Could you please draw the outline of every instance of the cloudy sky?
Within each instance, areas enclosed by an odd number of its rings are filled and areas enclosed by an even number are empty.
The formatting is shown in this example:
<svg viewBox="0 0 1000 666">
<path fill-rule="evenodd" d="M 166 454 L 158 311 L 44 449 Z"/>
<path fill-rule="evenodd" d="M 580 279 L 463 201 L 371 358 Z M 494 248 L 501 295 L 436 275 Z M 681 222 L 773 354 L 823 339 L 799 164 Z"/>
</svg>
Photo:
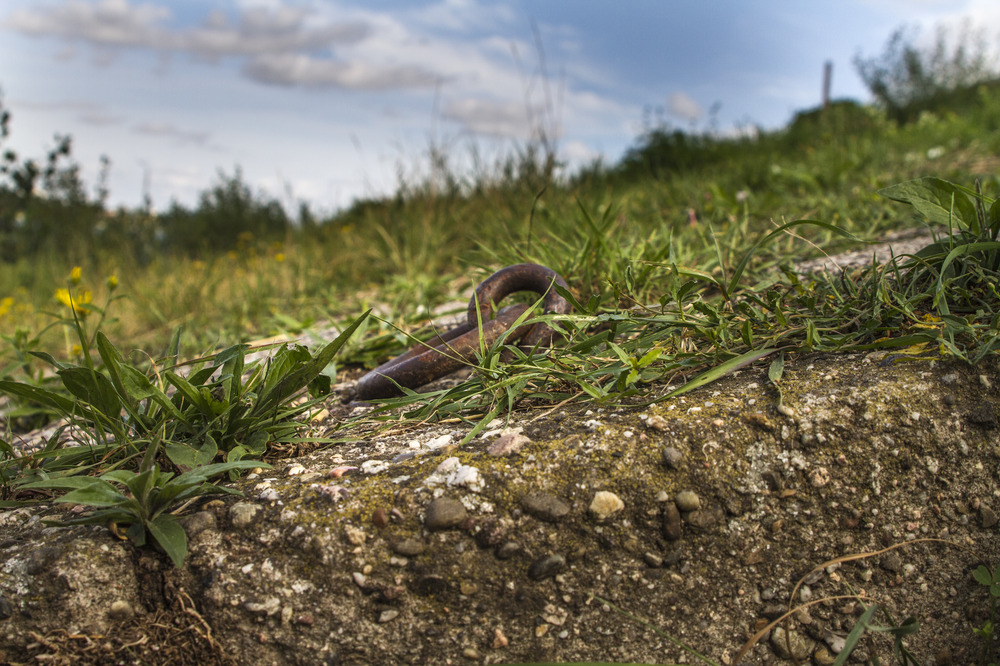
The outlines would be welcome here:
<svg viewBox="0 0 1000 666">
<path fill-rule="evenodd" d="M 904 24 L 920 26 L 929 38 L 935 25 L 968 17 L 981 26 L 1000 26 L 1000 4 L 993 0 L 668 0 L 176 0 L 5 0 L 0 7 L 0 89 L 12 119 L 7 146 L 26 156 L 42 156 L 56 133 L 70 134 L 86 183 L 95 185 L 101 154 L 111 159 L 109 204 L 134 206 L 148 193 L 157 209 L 175 200 L 192 206 L 221 169 L 231 174 L 238 165 L 248 182 L 291 206 L 303 199 L 321 210 L 332 210 L 360 196 L 375 196 L 393 191 L 400 177 L 411 180 L 426 172 L 428 148 L 439 147 L 460 168 L 478 154 L 483 161 L 545 135 L 570 167 L 601 157 L 612 163 L 630 146 L 650 116 L 680 128 L 726 132 L 752 126 L 779 127 L 797 111 L 820 103 L 823 63 L 833 62 L 833 96 L 866 100 L 867 94 L 850 61 L 856 54 L 877 55 L 894 29 Z"/>
</svg>

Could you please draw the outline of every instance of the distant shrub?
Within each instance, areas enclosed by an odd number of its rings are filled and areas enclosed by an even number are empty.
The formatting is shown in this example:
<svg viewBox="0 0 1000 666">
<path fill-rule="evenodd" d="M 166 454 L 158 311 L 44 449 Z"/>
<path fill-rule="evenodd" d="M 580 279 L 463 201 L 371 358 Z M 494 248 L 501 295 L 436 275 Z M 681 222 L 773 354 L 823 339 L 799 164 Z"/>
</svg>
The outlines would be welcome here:
<svg viewBox="0 0 1000 666">
<path fill-rule="evenodd" d="M 965 22 L 958 29 L 954 40 L 944 26 L 937 27 L 933 44 L 926 46 L 918 46 L 919 30 L 905 27 L 898 28 L 890 37 L 880 55 L 871 57 L 854 56 L 854 64 L 859 74 L 878 103 L 883 106 L 891 118 L 900 122 L 907 122 L 919 117 L 920 113 L 938 106 L 949 98 L 949 94 L 957 90 L 974 88 L 977 84 L 998 78 L 997 64 L 983 30 L 974 30 L 969 22 Z"/>
<path fill-rule="evenodd" d="M 853 100 L 834 100 L 827 106 L 798 112 L 789 124 L 785 134 L 787 140 L 794 146 L 810 144 L 834 142 L 843 137 L 861 135 L 877 129 L 885 122 L 876 117 L 878 112 Z"/>
<path fill-rule="evenodd" d="M 253 241 L 283 239 L 290 226 L 289 217 L 278 201 L 253 192 L 238 167 L 231 176 L 219 171 L 218 182 L 208 190 L 201 193 L 198 206 L 194 209 L 188 209 L 174 202 L 168 211 L 159 218 L 158 230 L 167 249 L 188 254 L 197 254 L 203 251 L 226 251 L 245 248 Z"/>
</svg>

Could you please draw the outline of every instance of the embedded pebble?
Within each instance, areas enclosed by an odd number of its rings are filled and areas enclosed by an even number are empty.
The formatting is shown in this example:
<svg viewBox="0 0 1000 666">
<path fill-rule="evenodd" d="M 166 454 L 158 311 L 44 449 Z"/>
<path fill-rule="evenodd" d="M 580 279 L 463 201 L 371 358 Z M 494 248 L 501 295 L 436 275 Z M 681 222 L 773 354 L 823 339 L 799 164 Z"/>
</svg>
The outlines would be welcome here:
<svg viewBox="0 0 1000 666">
<path fill-rule="evenodd" d="M 261 602 L 252 602 L 248 601 L 243 604 L 244 608 L 251 613 L 258 615 L 264 615 L 271 616 L 277 613 L 280 609 L 280 599 L 276 597 L 269 597 Z"/>
<path fill-rule="evenodd" d="M 257 505 L 245 502 L 238 502 L 230 507 L 228 513 L 231 523 L 235 527 L 245 527 L 251 523 L 259 508 Z"/>
<path fill-rule="evenodd" d="M 554 576 L 560 572 L 565 567 L 566 563 L 565 557 L 558 554 L 554 554 L 537 559 L 529 566 L 528 575 L 532 580 L 540 580 Z"/>
<path fill-rule="evenodd" d="M 662 461 L 665 466 L 671 469 L 677 469 L 684 458 L 684 453 L 673 447 L 666 447 L 662 450 L 661 457 Z"/>
<path fill-rule="evenodd" d="M 378 618 L 378 622 L 382 624 L 387 623 L 397 618 L 399 614 L 398 610 L 390 609 L 381 612 Z"/>
<path fill-rule="evenodd" d="M 364 531 L 360 528 L 350 525 L 344 525 L 344 533 L 347 541 L 353 545 L 358 546 L 364 545 L 366 538 Z"/>
<path fill-rule="evenodd" d="M 215 528 L 216 524 L 215 515 L 209 511 L 200 511 L 185 517 L 179 520 L 179 521 L 189 539 L 202 532 Z"/>
<path fill-rule="evenodd" d="M 441 497 L 434 500 L 427 506 L 425 518 L 425 526 L 430 530 L 442 530 L 456 527 L 465 521 L 468 516 L 465 506 L 459 501 L 445 497 Z"/>
<path fill-rule="evenodd" d="M 668 427 L 668 423 L 665 418 L 659 415 L 653 415 L 646 419 L 646 426 L 660 431 L 665 431 Z"/>
<path fill-rule="evenodd" d="M 981 504 L 979 508 L 979 514 L 982 528 L 987 529 L 994 527 L 998 522 L 998 517 L 995 511 L 985 504 Z"/>
<path fill-rule="evenodd" d="M 624 502 L 614 493 L 607 491 L 598 491 L 595 495 L 589 507 L 589 511 L 599 520 L 604 520 L 625 508 Z"/>
<path fill-rule="evenodd" d="M 130 619 L 135 615 L 135 611 L 131 604 L 127 601 L 118 599 L 111 603 L 109 612 L 109 616 L 112 620 L 119 621 Z"/>
<path fill-rule="evenodd" d="M 831 478 L 829 470 L 824 467 L 817 467 L 810 474 L 810 480 L 813 487 L 819 488 L 825 486 L 830 482 Z"/>
<path fill-rule="evenodd" d="M 679 510 L 683 512 L 689 512 L 694 511 L 700 508 L 701 504 L 699 496 L 694 491 L 680 491 L 675 497 L 675 502 Z"/>
<path fill-rule="evenodd" d="M 675 541 L 681 538 L 681 519 L 679 511 L 675 503 L 670 502 L 665 504 L 661 517 L 662 525 L 662 532 L 667 540 Z"/>
<path fill-rule="evenodd" d="M 496 553 L 497 559 L 504 560 L 510 559 L 520 551 L 520 547 L 516 542 L 508 541 L 497 548 Z"/>
<path fill-rule="evenodd" d="M 770 641 L 775 653 L 783 659 L 807 660 L 815 646 L 814 641 L 796 631 L 788 631 L 786 637 L 786 631 L 783 627 L 779 626 L 772 629 Z"/>
<path fill-rule="evenodd" d="M 512 432 L 500 436 L 488 447 L 487 451 L 490 455 L 497 456 L 502 456 L 511 455 L 517 452 L 526 444 L 532 442 L 529 438 L 519 433 Z"/>
<path fill-rule="evenodd" d="M 570 506 L 555 496 L 544 492 L 534 492 L 524 496 L 521 501 L 522 508 L 528 513 L 536 518 L 550 522 L 557 522 L 567 515 L 570 511 Z"/>
<path fill-rule="evenodd" d="M 393 544 L 393 550 L 396 554 L 412 557 L 423 553 L 427 546 L 421 540 L 414 538 L 408 538 Z"/>
<path fill-rule="evenodd" d="M 361 468 L 362 472 L 369 475 L 373 475 L 379 473 L 388 469 L 390 465 L 389 461 L 379 460 L 369 460 L 361 463 Z"/>
<path fill-rule="evenodd" d="M 721 521 L 723 516 L 720 508 L 717 507 L 713 508 L 700 509 L 687 513 L 684 520 L 693 527 L 701 529 L 705 529 Z"/>
</svg>

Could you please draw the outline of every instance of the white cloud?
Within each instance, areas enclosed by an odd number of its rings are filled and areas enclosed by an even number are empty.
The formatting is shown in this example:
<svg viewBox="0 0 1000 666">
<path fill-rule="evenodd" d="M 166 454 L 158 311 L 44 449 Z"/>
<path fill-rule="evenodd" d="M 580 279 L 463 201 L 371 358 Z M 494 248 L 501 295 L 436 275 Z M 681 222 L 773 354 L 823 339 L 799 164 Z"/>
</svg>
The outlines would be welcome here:
<svg viewBox="0 0 1000 666">
<path fill-rule="evenodd" d="M 244 73 L 251 79 L 264 83 L 280 85 L 299 85 L 311 87 L 326 87 L 331 86 L 350 89 L 376 90 L 415 87 L 431 87 L 441 79 L 434 73 L 415 66 L 383 66 L 357 61 L 345 62 L 314 58 L 303 54 L 281 53 L 256 57 L 246 63 Z"/>
<path fill-rule="evenodd" d="M 173 139 L 180 143 L 191 143 L 202 146 L 207 144 L 210 136 L 208 132 L 198 131 L 188 131 L 182 130 L 169 123 L 144 122 L 136 125 L 131 129 L 136 133 L 144 135 L 165 137 Z"/>
<path fill-rule="evenodd" d="M 466 98 L 451 102 L 445 107 L 444 116 L 459 123 L 472 132 L 496 136 L 525 139 L 532 137 L 532 131 L 529 114 L 524 105 L 520 103 L 472 98 Z"/>
<path fill-rule="evenodd" d="M 37 6 L 13 12 L 6 21 L 6 26 L 22 33 L 34 36 L 56 36 L 72 40 L 81 40 L 101 45 L 140 47 L 159 42 L 167 35 L 158 24 L 172 17 L 169 8 L 148 4 L 130 5 L 128 0 L 101 0 L 95 4 L 77 0 L 68 0 L 60 5 Z"/>
<path fill-rule="evenodd" d="M 668 109 L 671 114 L 689 122 L 694 123 L 701 119 L 704 114 L 702 107 L 690 96 L 682 92 L 675 92 L 668 98 Z"/>
</svg>

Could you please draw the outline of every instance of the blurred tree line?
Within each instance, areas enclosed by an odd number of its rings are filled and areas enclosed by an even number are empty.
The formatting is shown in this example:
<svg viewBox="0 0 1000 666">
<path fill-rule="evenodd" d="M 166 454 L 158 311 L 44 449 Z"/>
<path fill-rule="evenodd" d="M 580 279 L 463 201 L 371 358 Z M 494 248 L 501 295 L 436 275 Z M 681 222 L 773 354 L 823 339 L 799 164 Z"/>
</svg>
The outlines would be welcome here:
<svg viewBox="0 0 1000 666">
<path fill-rule="evenodd" d="M 97 186 L 89 193 L 81 179 L 79 165 L 73 162 L 71 137 L 58 135 L 43 159 L 23 158 L 4 146 L 10 132 L 11 117 L 0 101 L 0 260 L 6 263 L 47 253 L 76 263 L 102 252 L 124 253 L 143 263 L 165 254 L 201 256 L 247 248 L 250 238 L 255 245 L 316 233 L 321 227 L 349 226 L 375 208 L 391 208 L 403 205 L 404 185 L 395 197 L 379 201 L 361 201 L 330 218 L 319 221 L 303 203 L 294 219 L 276 199 L 251 189 L 238 168 L 230 175 L 219 171 L 217 182 L 201 194 L 194 209 L 172 202 L 167 210 L 156 214 L 148 203 L 139 209 L 109 211 L 106 206 L 109 160 L 104 156 Z M 940 27 L 932 43 L 919 44 L 919 31 L 903 27 L 894 32 L 879 55 L 869 57 L 855 56 L 854 64 L 876 101 L 877 108 L 889 122 L 907 123 L 936 110 L 961 111 L 995 96 L 999 81 L 996 60 L 985 36 L 964 23 L 954 38 Z M 760 153 L 764 137 L 775 152 L 794 150 L 825 136 L 836 137 L 846 132 L 880 131 L 883 123 L 873 122 L 871 108 L 843 99 L 828 106 L 799 113 L 785 130 L 765 136 L 752 130 L 734 138 L 671 128 L 662 120 L 649 124 L 618 164 L 605 170 L 599 163 L 576 177 L 581 182 L 597 176 L 623 182 L 647 177 L 666 178 L 675 173 L 702 168 L 733 168 L 730 158 L 750 141 Z M 751 168 L 738 176 L 751 188 L 763 172 Z"/>
<path fill-rule="evenodd" d="M 852 63 L 875 100 L 875 108 L 885 120 L 901 124 L 913 123 L 925 112 L 965 113 L 978 111 L 996 97 L 1000 84 L 996 45 L 991 43 L 983 29 L 976 29 L 967 21 L 951 30 L 939 25 L 931 40 L 925 40 L 917 27 L 903 26 L 894 31 L 878 56 L 856 55 Z M 646 122 L 644 130 L 610 175 L 626 180 L 645 177 L 666 178 L 673 174 L 700 168 L 731 168 L 732 157 L 740 152 L 747 142 L 755 142 L 755 152 L 764 155 L 769 146 L 775 153 L 797 149 L 820 140 L 880 131 L 884 124 L 873 117 L 870 108 L 852 100 L 838 100 L 829 105 L 799 112 L 784 130 L 764 137 L 762 131 L 750 127 L 739 136 L 721 138 L 713 132 L 687 132 L 670 126 L 659 113 L 655 122 Z M 751 170 L 740 176 L 750 187 L 765 175 Z"/>
</svg>

